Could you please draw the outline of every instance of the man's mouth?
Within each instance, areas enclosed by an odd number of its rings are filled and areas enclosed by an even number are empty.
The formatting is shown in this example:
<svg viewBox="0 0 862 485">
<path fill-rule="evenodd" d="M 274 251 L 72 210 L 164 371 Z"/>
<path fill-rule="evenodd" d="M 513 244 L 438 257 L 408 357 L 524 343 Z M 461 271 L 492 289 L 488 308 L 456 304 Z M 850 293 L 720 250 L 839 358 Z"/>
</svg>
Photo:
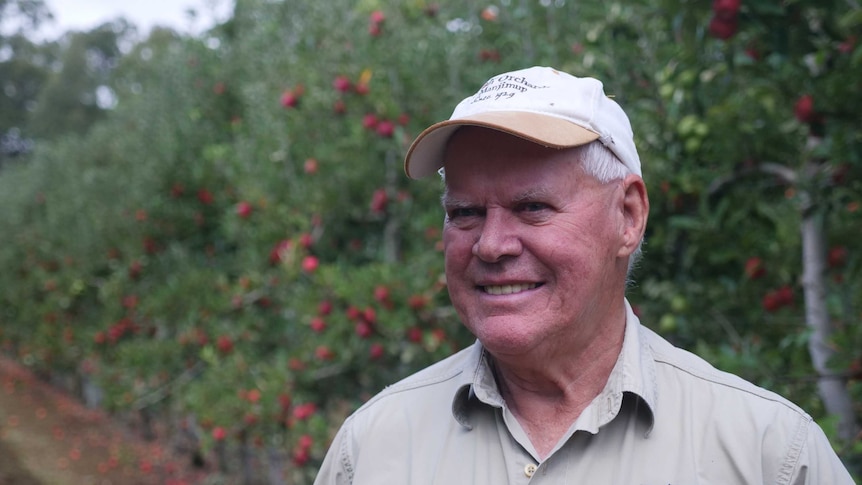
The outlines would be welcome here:
<svg viewBox="0 0 862 485">
<path fill-rule="evenodd" d="M 490 295 L 505 295 L 518 293 L 536 288 L 540 285 L 534 283 L 528 283 L 524 284 L 500 285 L 480 286 L 481 290 Z"/>
</svg>

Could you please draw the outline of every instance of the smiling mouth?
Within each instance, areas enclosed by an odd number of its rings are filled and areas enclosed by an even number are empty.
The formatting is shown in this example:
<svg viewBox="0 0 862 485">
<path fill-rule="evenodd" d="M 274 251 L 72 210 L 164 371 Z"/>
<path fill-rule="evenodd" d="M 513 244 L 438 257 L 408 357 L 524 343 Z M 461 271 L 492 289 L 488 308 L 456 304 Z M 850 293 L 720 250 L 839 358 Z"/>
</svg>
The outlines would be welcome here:
<svg viewBox="0 0 862 485">
<path fill-rule="evenodd" d="M 528 284 L 500 285 L 484 286 L 480 287 L 483 292 L 492 295 L 506 295 L 518 293 L 536 288 L 540 285 L 534 283 L 530 283 Z"/>
</svg>

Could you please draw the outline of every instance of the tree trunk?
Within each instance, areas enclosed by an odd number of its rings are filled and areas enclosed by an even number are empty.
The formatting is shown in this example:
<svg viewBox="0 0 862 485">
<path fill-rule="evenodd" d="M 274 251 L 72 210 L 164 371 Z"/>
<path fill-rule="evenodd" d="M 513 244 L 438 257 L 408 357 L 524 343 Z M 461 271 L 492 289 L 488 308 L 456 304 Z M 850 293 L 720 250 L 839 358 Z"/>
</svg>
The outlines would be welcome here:
<svg viewBox="0 0 862 485">
<path fill-rule="evenodd" d="M 807 206 L 803 207 L 801 228 L 803 265 L 802 281 L 804 292 L 806 323 L 811 332 L 809 343 L 809 351 L 813 366 L 818 375 L 818 390 L 828 414 L 837 416 L 839 421 L 838 434 L 842 440 L 852 440 L 858 431 L 852 401 L 847 390 L 845 377 L 835 374 L 828 364 L 836 352 L 830 343 L 832 328 L 826 304 L 826 290 L 824 280 L 826 253 L 823 214 L 815 208 Z"/>
</svg>

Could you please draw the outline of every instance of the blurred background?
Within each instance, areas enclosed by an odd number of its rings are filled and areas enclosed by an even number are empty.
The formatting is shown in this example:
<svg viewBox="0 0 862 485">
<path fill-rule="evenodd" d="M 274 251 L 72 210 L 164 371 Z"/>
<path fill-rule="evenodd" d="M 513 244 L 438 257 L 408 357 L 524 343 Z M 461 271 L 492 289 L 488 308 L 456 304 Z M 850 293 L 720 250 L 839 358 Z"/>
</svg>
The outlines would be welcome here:
<svg viewBox="0 0 862 485">
<path fill-rule="evenodd" d="M 447 118 L 455 104 L 494 74 L 533 65 L 549 65 L 579 76 L 596 76 L 632 119 L 652 206 L 643 262 L 635 273 L 628 297 L 644 324 L 722 368 L 786 396 L 812 413 L 856 477 L 862 470 L 862 327 L 862 251 L 862 140 L 858 107 L 862 105 L 862 6 L 848 0 L 634 0 L 629 2 L 386 0 L 140 2 L 119 10 L 114 3 L 0 0 L 0 343 L 7 400 L 0 400 L 0 444 L 17 440 L 23 414 L 7 410 L 31 386 L 46 382 L 83 408 L 129 426 L 144 443 L 145 458 L 109 447 L 99 472 L 132 467 L 139 483 L 311 483 L 332 435 L 346 415 L 381 388 L 473 342 L 449 305 L 441 266 L 439 180 L 407 181 L 400 164 L 412 138 L 428 124 Z M 75 457 L 104 452 L 102 441 L 77 441 Z M 174 461 L 201 474 L 182 475 Z"/>
<path fill-rule="evenodd" d="M 228 19 L 233 10 L 233 2 L 229 0 L 154 0 L 146 2 L 115 2 L 108 0 L 42 0 L 51 16 L 43 16 L 39 24 L 35 26 L 31 24 L 26 26 L 28 37 L 35 39 L 55 39 L 71 31 L 87 31 L 106 23 L 122 18 L 134 25 L 140 35 L 145 36 L 155 27 L 170 28 L 182 33 L 197 35 Z M 6 15 L 7 29 L 14 31 L 22 19 Z"/>
</svg>

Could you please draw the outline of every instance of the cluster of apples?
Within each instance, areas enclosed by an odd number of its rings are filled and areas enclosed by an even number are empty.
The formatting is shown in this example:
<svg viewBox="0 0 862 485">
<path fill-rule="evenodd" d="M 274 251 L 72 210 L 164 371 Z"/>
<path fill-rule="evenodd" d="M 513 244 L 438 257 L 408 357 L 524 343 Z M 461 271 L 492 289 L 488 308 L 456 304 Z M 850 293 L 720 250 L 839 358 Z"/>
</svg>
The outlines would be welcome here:
<svg viewBox="0 0 862 485">
<path fill-rule="evenodd" d="M 712 5 L 713 15 L 709 25 L 709 30 L 710 34 L 719 39 L 726 40 L 734 36 L 738 29 L 738 16 L 741 5 L 741 0 L 714 0 Z"/>
<path fill-rule="evenodd" d="M 794 301 L 794 293 L 792 287 L 785 285 L 777 289 L 767 292 L 762 299 L 762 307 L 768 312 L 774 312 L 783 307 L 792 305 Z"/>
</svg>

